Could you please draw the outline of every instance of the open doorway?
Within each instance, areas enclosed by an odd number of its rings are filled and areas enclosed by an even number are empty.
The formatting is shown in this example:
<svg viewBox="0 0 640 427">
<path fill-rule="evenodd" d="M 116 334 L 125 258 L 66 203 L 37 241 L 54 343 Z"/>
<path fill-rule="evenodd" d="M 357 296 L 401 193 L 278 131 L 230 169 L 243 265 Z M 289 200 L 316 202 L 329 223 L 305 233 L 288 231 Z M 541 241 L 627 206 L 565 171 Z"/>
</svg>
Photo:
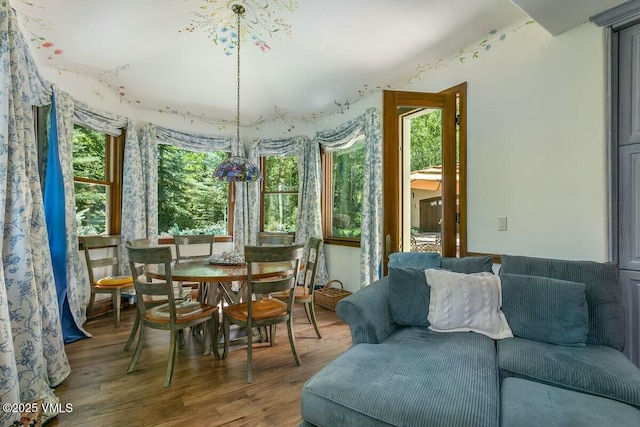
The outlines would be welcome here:
<svg viewBox="0 0 640 427">
<path fill-rule="evenodd" d="M 385 216 L 384 220 L 386 255 L 398 251 L 414 251 L 437 252 L 444 256 L 465 256 L 466 249 L 466 82 L 437 94 L 408 92 L 384 91 L 384 192 Z"/>
</svg>

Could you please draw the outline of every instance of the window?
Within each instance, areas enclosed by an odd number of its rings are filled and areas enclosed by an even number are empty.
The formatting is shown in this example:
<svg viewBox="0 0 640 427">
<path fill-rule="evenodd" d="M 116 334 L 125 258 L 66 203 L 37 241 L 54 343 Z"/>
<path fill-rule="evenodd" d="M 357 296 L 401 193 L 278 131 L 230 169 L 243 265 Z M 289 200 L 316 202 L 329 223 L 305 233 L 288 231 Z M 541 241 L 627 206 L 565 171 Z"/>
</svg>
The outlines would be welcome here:
<svg viewBox="0 0 640 427">
<path fill-rule="evenodd" d="M 329 239 L 358 242 L 361 235 L 361 220 L 363 196 L 364 174 L 364 163 L 365 147 L 363 137 L 354 140 L 348 148 L 324 153 L 323 207 L 324 227 L 324 235 Z"/>
<path fill-rule="evenodd" d="M 215 179 L 213 173 L 219 163 L 228 157 L 228 152 L 193 152 L 171 145 L 159 144 L 158 149 L 158 227 L 160 235 L 208 233 L 207 234 L 225 235 L 231 233 L 229 206 L 230 186 L 228 182 Z"/>
<path fill-rule="evenodd" d="M 296 156 L 270 156 L 262 158 L 262 167 L 264 179 L 262 189 L 262 231 L 295 232 L 297 219 L 298 195 L 299 183 Z"/>
<path fill-rule="evenodd" d="M 73 146 L 73 163 L 76 215 L 78 226 L 78 235 L 119 234 L 121 223 L 122 171 L 124 148 L 124 129 L 121 136 L 116 137 L 79 125 L 74 125 Z"/>
</svg>

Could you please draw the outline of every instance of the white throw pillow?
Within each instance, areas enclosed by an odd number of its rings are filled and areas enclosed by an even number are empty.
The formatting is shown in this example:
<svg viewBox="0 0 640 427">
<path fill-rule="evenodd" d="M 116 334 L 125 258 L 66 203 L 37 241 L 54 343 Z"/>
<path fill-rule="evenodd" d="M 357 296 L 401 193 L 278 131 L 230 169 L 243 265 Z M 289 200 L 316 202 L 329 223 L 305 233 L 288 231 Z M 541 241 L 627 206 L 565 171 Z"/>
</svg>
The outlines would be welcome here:
<svg viewBox="0 0 640 427">
<path fill-rule="evenodd" d="M 514 337 L 503 313 L 500 309 L 502 303 L 500 278 L 494 274 L 486 272 L 470 274 L 457 273 L 445 270 L 427 269 L 425 272 L 428 284 L 431 288 L 428 319 L 430 323 L 429 329 L 439 332 L 466 332 L 470 331 L 483 334 L 493 339 L 498 339 Z"/>
</svg>

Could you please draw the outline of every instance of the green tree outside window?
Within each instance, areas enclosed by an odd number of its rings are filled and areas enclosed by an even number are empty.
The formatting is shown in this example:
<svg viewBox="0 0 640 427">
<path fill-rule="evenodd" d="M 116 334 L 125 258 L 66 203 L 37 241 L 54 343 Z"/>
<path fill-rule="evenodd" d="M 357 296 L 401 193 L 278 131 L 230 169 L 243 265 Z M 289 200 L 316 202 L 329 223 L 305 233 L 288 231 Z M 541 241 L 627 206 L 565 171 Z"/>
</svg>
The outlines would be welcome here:
<svg viewBox="0 0 640 427">
<path fill-rule="evenodd" d="M 228 234 L 228 183 L 214 178 L 213 172 L 219 163 L 227 158 L 228 154 L 224 152 L 201 153 L 184 150 L 171 145 L 158 145 L 158 227 L 161 234 Z"/>
<path fill-rule="evenodd" d="M 361 220 L 364 178 L 364 140 L 356 143 L 348 149 L 332 152 L 332 215 L 332 237 L 339 237 L 356 238 L 361 236 Z"/>
<path fill-rule="evenodd" d="M 263 204 L 263 231 L 291 232 L 295 232 L 297 219 L 298 197 L 298 190 L 299 184 L 297 166 L 297 158 L 294 156 L 269 156 L 265 158 L 263 171 L 264 179 Z"/>
</svg>

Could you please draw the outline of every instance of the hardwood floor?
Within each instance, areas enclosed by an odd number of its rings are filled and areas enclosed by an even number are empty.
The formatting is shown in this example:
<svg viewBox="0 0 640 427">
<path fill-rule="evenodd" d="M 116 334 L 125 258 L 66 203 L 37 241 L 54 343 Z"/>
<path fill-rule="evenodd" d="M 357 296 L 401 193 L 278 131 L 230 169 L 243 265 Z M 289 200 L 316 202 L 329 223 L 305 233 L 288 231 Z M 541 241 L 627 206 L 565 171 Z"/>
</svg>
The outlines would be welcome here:
<svg viewBox="0 0 640 427">
<path fill-rule="evenodd" d="M 123 309 L 120 329 L 114 329 L 112 314 L 108 314 L 92 320 L 84 326 L 94 336 L 65 346 L 73 372 L 55 391 L 61 403 L 73 405 L 73 412 L 62 413 L 49 422 L 48 426 L 124 425 L 129 426 L 296 426 L 301 422 L 300 407 L 301 390 L 306 380 L 352 345 L 348 327 L 331 311 L 317 306 L 318 321 L 323 338 L 318 339 L 312 326 L 307 320 L 302 305 L 296 305 L 294 324 L 297 348 L 301 361 L 301 367 L 295 364 L 289 345 L 285 325 L 279 325 L 275 347 L 254 344 L 253 361 L 253 384 L 246 384 L 246 345 L 232 346 L 226 361 L 216 361 L 212 355 L 203 356 L 203 344 L 189 335 L 186 339 L 186 345 L 178 353 L 172 383 L 168 388 L 162 387 L 167 365 L 169 335 L 166 331 L 148 330 L 144 349 L 135 371 L 130 374 L 125 374 L 134 350 L 123 351 L 135 314 L 134 308 Z"/>
</svg>

